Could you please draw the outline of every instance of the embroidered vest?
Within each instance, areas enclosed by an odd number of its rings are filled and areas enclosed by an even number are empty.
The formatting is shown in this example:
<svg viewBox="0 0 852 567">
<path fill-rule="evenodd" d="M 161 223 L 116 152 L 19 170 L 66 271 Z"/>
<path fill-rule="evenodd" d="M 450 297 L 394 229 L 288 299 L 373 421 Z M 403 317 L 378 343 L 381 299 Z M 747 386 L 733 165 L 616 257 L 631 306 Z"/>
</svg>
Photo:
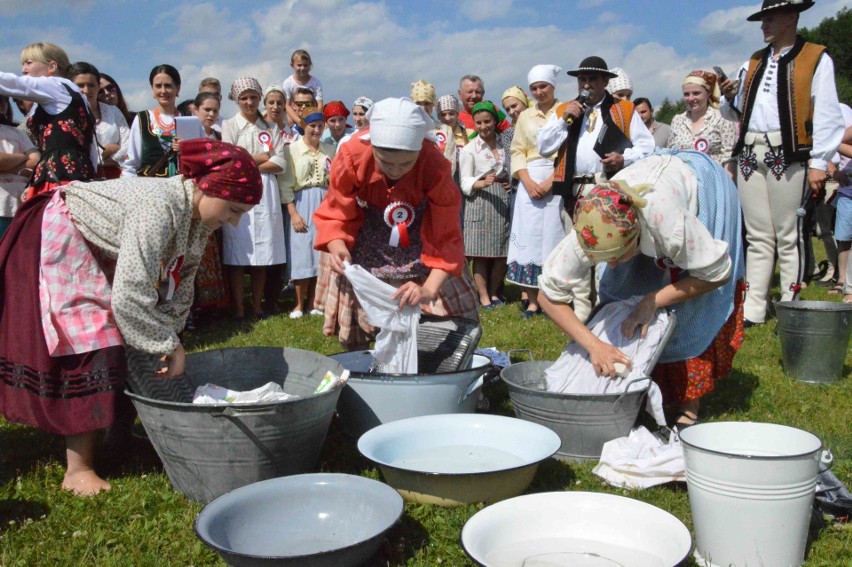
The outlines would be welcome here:
<svg viewBox="0 0 852 567">
<path fill-rule="evenodd" d="M 177 170 L 177 155 L 173 154 L 167 159 L 163 159 L 170 150 L 171 142 L 171 137 L 161 137 L 152 132 L 150 117 L 148 111 L 142 111 L 137 114 L 139 121 L 139 127 L 141 143 L 140 167 L 136 175 L 143 177 L 169 177 L 169 165 L 172 164 Z"/>
<path fill-rule="evenodd" d="M 80 93 L 63 84 L 71 97 L 71 101 L 65 110 L 55 115 L 48 114 L 41 106 L 37 106 L 35 111 L 27 120 L 27 128 L 36 137 L 41 156 L 30 183 L 31 187 L 39 187 L 48 182 L 55 182 L 81 180 L 86 181 L 94 179 L 95 172 L 89 153 L 94 138 L 95 120 L 91 113 L 87 111 L 86 105 Z"/>
<path fill-rule="evenodd" d="M 814 108 L 811 99 L 811 85 L 817 65 L 822 55 L 827 49 L 823 46 L 807 42 L 802 37 L 798 37 L 793 47 L 778 59 L 777 94 L 783 153 L 788 164 L 798 161 L 806 162 L 810 157 L 810 151 L 813 145 L 813 118 Z M 737 156 L 742 150 L 755 99 L 770 55 L 770 48 L 768 47 L 754 53 L 750 58 L 744 82 L 744 91 L 745 101 L 739 138 L 732 154 Z"/>
<path fill-rule="evenodd" d="M 581 132 L 582 120 L 576 120 L 569 126 L 567 138 L 558 151 L 554 166 L 553 194 L 562 195 L 566 210 L 573 213 L 573 205 L 575 198 L 573 194 L 573 181 L 576 165 L 576 152 Z M 624 100 L 616 101 L 609 93 L 605 93 L 601 106 L 602 121 L 610 126 L 617 127 L 630 139 L 630 125 L 635 107 L 630 101 Z M 555 113 L 561 117 L 569 103 L 563 103 L 556 108 Z"/>
</svg>

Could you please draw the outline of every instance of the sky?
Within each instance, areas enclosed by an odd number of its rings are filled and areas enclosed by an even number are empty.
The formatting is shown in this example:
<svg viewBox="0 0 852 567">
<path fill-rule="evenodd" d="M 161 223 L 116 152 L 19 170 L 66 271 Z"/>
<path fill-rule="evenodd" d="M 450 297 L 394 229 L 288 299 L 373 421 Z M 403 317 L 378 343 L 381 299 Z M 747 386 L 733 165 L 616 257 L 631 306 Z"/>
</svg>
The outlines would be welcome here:
<svg viewBox="0 0 852 567">
<path fill-rule="evenodd" d="M 759 9 L 760 3 L 737 0 L 565 0 L 558 1 L 508 0 L 394 0 L 353 2 L 342 0 L 257 0 L 253 2 L 199 2 L 179 0 L 70 0 L 0 0 L 3 32 L 0 36 L 0 71 L 20 73 L 20 51 L 25 45 L 48 40 L 64 48 L 72 61 L 86 61 L 117 79 L 132 111 L 154 106 L 148 82 L 150 69 L 165 62 L 179 69 L 183 83 L 179 100 L 194 97 L 199 81 L 208 75 L 220 78 L 225 94 L 234 78 L 253 75 L 264 86 L 279 84 L 291 73 L 290 56 L 294 49 L 308 49 L 314 63 L 312 73 L 323 83 L 323 100 L 343 100 L 347 107 L 361 94 L 377 100 L 391 96 L 408 96 L 411 83 L 423 78 L 435 85 L 438 95 L 456 94 L 460 76 L 473 73 L 485 79 L 486 97 L 497 102 L 505 88 L 519 84 L 529 93 L 525 75 L 534 64 L 555 64 L 563 69 L 555 95 L 565 101 L 577 95 L 576 80 L 564 74 L 588 55 L 602 56 L 610 67 L 623 67 L 634 81 L 634 96 L 647 96 L 656 107 L 664 98 L 679 99 L 682 80 L 691 69 L 711 70 L 716 64 L 732 76 L 752 52 L 763 47 L 760 25 L 745 18 Z M 845 6 L 845 0 L 817 0 L 816 5 L 801 15 L 800 26 L 813 27 Z M 235 105 L 227 100 L 221 112 L 227 117 L 236 113 Z"/>
</svg>

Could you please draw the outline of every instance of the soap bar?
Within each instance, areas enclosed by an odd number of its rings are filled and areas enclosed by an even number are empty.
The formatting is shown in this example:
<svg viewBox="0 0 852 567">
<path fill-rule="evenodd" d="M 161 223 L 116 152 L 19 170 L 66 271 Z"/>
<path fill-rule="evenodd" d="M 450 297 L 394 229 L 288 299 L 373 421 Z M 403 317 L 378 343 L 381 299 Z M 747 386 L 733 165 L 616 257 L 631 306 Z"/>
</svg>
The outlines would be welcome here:
<svg viewBox="0 0 852 567">
<path fill-rule="evenodd" d="M 615 371 L 616 375 L 623 378 L 627 376 L 630 371 L 627 365 L 619 362 L 614 362 Z"/>
</svg>

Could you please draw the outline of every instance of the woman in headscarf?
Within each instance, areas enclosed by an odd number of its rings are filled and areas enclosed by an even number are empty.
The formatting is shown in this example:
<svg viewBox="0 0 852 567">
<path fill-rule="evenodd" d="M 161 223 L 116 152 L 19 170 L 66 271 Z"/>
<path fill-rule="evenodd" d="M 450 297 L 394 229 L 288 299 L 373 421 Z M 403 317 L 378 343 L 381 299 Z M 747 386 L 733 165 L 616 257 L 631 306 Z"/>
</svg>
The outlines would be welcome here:
<svg viewBox="0 0 852 567">
<path fill-rule="evenodd" d="M 178 334 L 184 326 L 193 298 L 193 279 L 211 230 L 236 222 L 261 199 L 261 179 L 257 168 L 243 149 L 201 138 L 183 143 L 180 177 L 146 181 L 129 178 L 87 183 L 74 182 L 60 189 L 28 200 L 17 214 L 0 246 L 0 361 L 0 411 L 9 421 L 29 424 L 65 437 L 67 465 L 62 487 L 84 496 L 111 488 L 94 470 L 94 456 L 99 430 L 113 424 L 117 395 L 122 391 L 126 375 L 125 346 L 162 361 L 159 377 L 164 379 L 182 375 L 185 355 Z"/>
<path fill-rule="evenodd" d="M 731 156 L 735 141 L 735 130 L 734 123 L 723 118 L 718 110 L 721 93 L 719 89 L 717 76 L 713 73 L 697 70 L 689 73 L 682 83 L 683 99 L 687 108 L 685 112 L 674 116 L 671 125 L 671 134 L 669 138 L 669 147 L 680 149 L 693 149 L 707 154 L 724 167 L 733 176 L 735 158 Z"/>
<path fill-rule="evenodd" d="M 649 156 L 618 172 L 610 182 L 600 184 L 580 198 L 575 209 L 573 229 L 549 256 L 539 279 L 541 306 L 562 331 L 588 351 L 596 372 L 603 377 L 615 375 L 615 363 L 630 365 L 631 361 L 621 351 L 595 337 L 577 317 L 569 305 L 573 299 L 573 289 L 593 265 L 607 264 L 598 286 L 601 304 L 643 296 L 621 328 L 626 338 L 643 336 L 657 309 L 671 307 L 678 316 L 674 331 L 651 375 L 661 388 L 671 422 L 682 428 L 698 422 L 699 399 L 714 389 L 714 383 L 731 371 L 733 357 L 743 342 L 742 279 L 744 272 L 740 209 L 736 188 L 722 168 L 707 156 L 693 150 Z"/>
<path fill-rule="evenodd" d="M 242 77 L 235 80 L 230 91 L 229 98 L 237 103 L 240 111 L 238 115 L 222 123 L 222 140 L 247 149 L 260 170 L 264 188 L 263 197 L 257 207 L 242 219 L 238 226 L 228 226 L 224 228 L 224 246 L 223 263 L 228 267 L 230 287 L 234 304 L 234 316 L 240 324 L 246 321 L 244 303 L 244 269 L 248 267 L 251 275 L 252 315 L 259 318 L 266 317 L 263 304 L 267 272 L 269 267 L 287 263 L 283 213 L 275 174 L 283 171 L 285 164 L 283 140 L 276 125 L 265 120 L 258 111 L 263 89 L 258 81 L 250 77 Z M 274 306 L 268 305 L 268 312 L 274 312 Z"/>
<path fill-rule="evenodd" d="M 536 141 L 537 133 L 559 104 L 555 96 L 555 86 L 560 68 L 553 65 L 535 65 L 528 74 L 528 82 L 536 104 L 521 112 L 516 122 L 511 147 L 511 158 L 512 176 L 520 181 L 514 205 L 508 254 L 507 280 L 523 287 L 527 293 L 528 305 L 524 306 L 524 317 L 528 318 L 541 313 L 538 301 L 538 277 L 545 259 L 564 236 L 561 219 L 562 197 L 552 193 L 553 171 L 553 158 L 544 158 L 539 154 Z"/>
<path fill-rule="evenodd" d="M 401 305 L 420 305 L 424 312 L 445 316 L 457 316 L 478 320 L 477 297 L 466 271 L 461 229 L 458 220 L 460 212 L 460 195 L 440 150 L 426 135 L 434 126 L 425 111 L 408 99 L 390 98 L 376 103 L 368 113 L 371 127 L 358 133 L 347 143 L 341 145 L 332 165 L 328 194 L 313 217 L 317 227 L 316 248 L 330 253 L 333 270 L 342 275 L 344 262 L 358 263 L 377 277 L 399 288 L 393 296 Z M 324 334 L 336 335 L 347 350 L 366 349 L 376 330 L 367 321 L 347 280 L 338 274 L 338 293 L 327 295 Z"/>
<path fill-rule="evenodd" d="M 84 97 L 75 84 L 66 78 L 70 68 L 70 63 L 64 50 L 52 43 L 36 43 L 28 46 L 21 52 L 22 76 L 0 72 L 0 94 L 37 103 L 27 116 L 26 120 L 28 132 L 34 137 L 41 156 L 29 181 L 26 195 L 30 196 L 51 191 L 72 181 L 94 179 L 99 156 L 94 142 L 95 120 Z"/>
<path fill-rule="evenodd" d="M 502 96 L 501 102 L 514 127 L 522 112 L 530 107 L 531 102 L 528 96 L 520 86 L 514 86 L 505 90 Z"/>
<path fill-rule="evenodd" d="M 508 247 L 511 193 L 509 141 L 503 140 L 497 132 L 497 126 L 503 118 L 493 103 L 489 101 L 480 101 L 471 110 L 477 134 L 461 151 L 459 173 L 464 201 L 464 238 L 465 254 L 472 263 L 473 276 L 482 309 L 488 310 L 503 303 L 498 294 L 506 272 L 506 252 Z"/>
</svg>

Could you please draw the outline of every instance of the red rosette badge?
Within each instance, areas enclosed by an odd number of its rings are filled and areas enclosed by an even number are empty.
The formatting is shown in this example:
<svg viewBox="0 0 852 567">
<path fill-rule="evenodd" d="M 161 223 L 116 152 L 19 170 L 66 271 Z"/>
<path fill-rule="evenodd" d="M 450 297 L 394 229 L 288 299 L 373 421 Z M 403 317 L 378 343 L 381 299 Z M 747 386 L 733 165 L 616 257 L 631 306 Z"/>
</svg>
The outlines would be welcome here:
<svg viewBox="0 0 852 567">
<path fill-rule="evenodd" d="M 391 229 L 391 234 L 389 240 L 389 245 L 395 247 L 401 246 L 407 248 L 410 244 L 408 229 L 415 217 L 415 211 L 413 206 L 406 202 L 399 201 L 391 203 L 387 206 L 384 212 L 384 219 L 386 223 Z"/>
<path fill-rule="evenodd" d="M 274 150 L 272 142 L 272 137 L 270 133 L 263 131 L 258 134 L 258 141 L 263 145 L 271 152 Z"/>
<path fill-rule="evenodd" d="M 700 138 L 694 142 L 694 149 L 703 153 L 707 153 L 709 149 L 709 143 L 706 139 Z"/>
</svg>

